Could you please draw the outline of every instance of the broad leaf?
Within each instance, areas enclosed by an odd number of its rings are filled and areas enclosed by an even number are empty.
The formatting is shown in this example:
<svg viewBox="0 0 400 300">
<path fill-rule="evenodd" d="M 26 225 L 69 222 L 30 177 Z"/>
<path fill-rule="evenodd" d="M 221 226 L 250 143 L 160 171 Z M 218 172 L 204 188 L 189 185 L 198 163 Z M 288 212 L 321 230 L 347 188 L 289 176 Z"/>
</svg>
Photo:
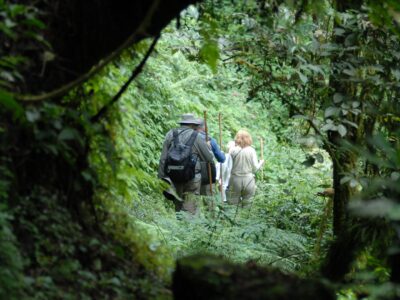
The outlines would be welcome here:
<svg viewBox="0 0 400 300">
<path fill-rule="evenodd" d="M 23 118 L 24 110 L 22 106 L 15 100 L 12 94 L 0 89 L 0 106 L 5 108 L 8 111 L 12 113 L 14 119 L 21 119 Z"/>
<path fill-rule="evenodd" d="M 342 137 L 344 137 L 346 135 L 347 131 L 346 127 L 344 125 L 340 124 L 337 126 L 337 129 L 339 133 L 341 136 Z"/>
<path fill-rule="evenodd" d="M 208 65 L 215 74 L 217 71 L 217 63 L 220 56 L 219 50 L 217 42 L 212 40 L 207 40 L 203 45 L 199 52 L 200 56 Z"/>
</svg>

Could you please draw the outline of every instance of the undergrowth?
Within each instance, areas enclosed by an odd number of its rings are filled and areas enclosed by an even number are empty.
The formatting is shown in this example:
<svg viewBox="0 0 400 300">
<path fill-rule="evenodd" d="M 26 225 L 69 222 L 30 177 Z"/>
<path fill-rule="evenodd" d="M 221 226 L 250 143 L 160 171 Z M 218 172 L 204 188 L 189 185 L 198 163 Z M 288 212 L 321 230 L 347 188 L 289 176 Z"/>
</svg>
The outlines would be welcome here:
<svg viewBox="0 0 400 300">
<path fill-rule="evenodd" d="M 195 252 L 213 252 L 238 262 L 253 261 L 276 267 L 288 272 L 302 270 L 311 261 L 318 261 L 314 254 L 314 249 L 320 222 L 326 201 L 316 196 L 317 192 L 330 185 L 330 162 L 323 150 L 302 148 L 298 141 L 300 134 L 296 120 L 288 120 L 289 127 L 278 131 L 272 129 L 273 117 L 270 112 L 256 102 L 246 102 L 249 89 L 246 76 L 230 64 L 220 65 L 216 74 L 197 56 L 201 45 L 195 28 L 177 30 L 171 26 L 165 30 L 153 56 L 148 62 L 144 71 L 123 97 L 109 119 L 107 127 L 113 140 L 112 146 L 96 144 L 102 151 L 92 151 L 92 163 L 98 171 L 102 185 L 98 190 L 98 196 L 116 216 L 122 214 L 123 218 L 115 217 L 115 226 L 122 229 L 127 222 L 133 229 L 125 238 L 144 240 L 140 236 L 147 237 L 140 249 L 143 254 L 140 261 L 169 282 L 176 258 Z M 162 197 L 161 191 L 163 187 L 156 177 L 159 157 L 165 133 L 176 126 L 181 113 L 193 112 L 200 116 L 206 109 L 211 136 L 218 137 L 218 113 L 222 113 L 222 135 L 224 144 L 231 140 L 238 129 L 247 128 L 253 136 L 255 147 L 260 157 L 260 138 L 264 139 L 266 165 L 262 174 L 257 174 L 257 194 L 250 209 L 230 207 L 220 202 L 219 196 L 214 196 L 217 206 L 216 211 L 208 211 L 210 198 L 204 198 L 201 215 L 195 218 L 182 213 L 175 214 L 172 203 Z M 122 58 L 97 78 L 87 84 L 84 89 L 98 99 L 94 103 L 100 103 L 117 91 L 120 85 L 139 61 L 141 57 L 132 57 L 132 52 L 126 51 Z M 308 158 L 318 152 L 318 162 L 311 167 L 306 163 Z M 149 45 L 146 41 L 136 46 L 135 51 L 144 53 Z"/>
</svg>

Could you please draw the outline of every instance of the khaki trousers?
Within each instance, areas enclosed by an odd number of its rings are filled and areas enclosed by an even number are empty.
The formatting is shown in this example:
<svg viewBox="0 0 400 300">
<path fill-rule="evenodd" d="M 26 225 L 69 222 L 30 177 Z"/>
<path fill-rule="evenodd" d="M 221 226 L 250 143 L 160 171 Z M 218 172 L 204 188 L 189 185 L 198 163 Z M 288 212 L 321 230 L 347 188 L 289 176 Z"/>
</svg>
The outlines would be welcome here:
<svg viewBox="0 0 400 300">
<path fill-rule="evenodd" d="M 255 179 L 253 175 L 245 176 L 239 176 L 231 175 L 229 185 L 229 189 L 227 195 L 227 200 L 229 204 L 236 204 L 240 203 L 244 206 L 250 204 L 251 200 L 255 193 L 256 188 Z"/>
<path fill-rule="evenodd" d="M 200 194 L 200 195 L 211 196 L 210 185 L 211 184 L 207 184 L 205 185 L 201 185 Z M 215 195 L 214 186 L 213 184 L 213 195 Z"/>
<path fill-rule="evenodd" d="M 183 210 L 193 214 L 197 214 L 198 213 L 200 197 L 197 196 L 200 195 L 201 179 L 201 175 L 199 172 L 191 181 L 184 183 L 174 183 L 177 195 L 183 199 L 180 206 L 176 206 L 177 211 Z"/>
</svg>

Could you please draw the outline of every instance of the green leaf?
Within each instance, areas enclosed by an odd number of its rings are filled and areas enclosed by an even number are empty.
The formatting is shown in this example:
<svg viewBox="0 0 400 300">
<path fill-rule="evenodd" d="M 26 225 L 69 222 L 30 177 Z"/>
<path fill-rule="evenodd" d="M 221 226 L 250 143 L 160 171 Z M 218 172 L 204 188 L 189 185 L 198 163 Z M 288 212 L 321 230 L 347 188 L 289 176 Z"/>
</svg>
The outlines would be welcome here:
<svg viewBox="0 0 400 300">
<path fill-rule="evenodd" d="M 77 136 L 79 136 L 76 130 L 72 128 L 64 128 L 60 133 L 58 137 L 61 140 L 72 140 L 77 138 Z"/>
<path fill-rule="evenodd" d="M 352 180 L 352 178 L 348 176 L 346 176 L 340 179 L 340 184 L 344 184 Z"/>
<path fill-rule="evenodd" d="M 359 183 L 358 182 L 356 179 L 351 179 L 349 184 L 351 188 L 355 188 Z"/>
<path fill-rule="evenodd" d="M 337 36 L 342 36 L 345 32 L 345 30 L 341 28 L 334 28 L 334 34 Z"/>
<path fill-rule="evenodd" d="M 344 125 L 340 124 L 339 124 L 337 128 L 338 131 L 342 138 L 343 137 L 346 135 L 347 131 L 346 127 Z"/>
<path fill-rule="evenodd" d="M 355 70 L 353 69 L 346 69 L 342 71 L 343 73 L 350 76 L 354 76 L 355 74 Z"/>
<path fill-rule="evenodd" d="M 40 119 L 40 114 L 38 110 L 37 112 L 37 110 L 33 108 L 33 109 L 26 110 L 26 117 L 28 121 L 33 123 Z"/>
<path fill-rule="evenodd" d="M 199 54 L 200 56 L 207 65 L 211 68 L 211 69 L 215 74 L 217 71 L 217 63 L 220 56 L 218 45 L 216 41 L 212 40 L 207 40 L 205 42 L 200 50 Z"/>
<path fill-rule="evenodd" d="M 12 28 L 16 26 L 18 24 L 10 19 L 5 19 L 4 23 L 6 27 L 11 29 Z"/>
<path fill-rule="evenodd" d="M 342 122 L 347 124 L 355 128 L 358 128 L 358 125 L 355 123 L 348 120 L 342 120 Z"/>
<path fill-rule="evenodd" d="M 26 11 L 26 7 L 25 5 L 17 4 L 11 4 L 13 5 L 9 5 L 9 10 L 12 17 L 14 17 L 18 15 L 22 14 Z"/>
<path fill-rule="evenodd" d="M 46 25 L 40 20 L 35 18 L 31 18 L 24 20 L 24 22 L 23 23 L 29 26 L 35 27 L 39 29 L 45 29 Z"/>
<path fill-rule="evenodd" d="M 392 179 L 390 180 L 397 181 L 400 177 L 400 173 L 398 172 L 392 172 L 390 178 Z"/>
<path fill-rule="evenodd" d="M 337 114 L 339 110 L 337 107 L 331 106 L 329 107 L 325 110 L 325 118 L 327 118 L 331 116 L 337 115 Z"/>
<path fill-rule="evenodd" d="M 117 286 L 121 286 L 121 282 L 119 278 L 117 277 L 113 277 L 106 282 L 109 284 L 111 284 Z"/>
<path fill-rule="evenodd" d="M 12 94 L 7 92 L 4 90 L 0 89 L 0 106 L 5 108 L 5 109 L 13 114 L 13 118 L 17 120 L 21 120 L 23 118 L 24 114 L 24 109 L 14 98 Z"/>
<path fill-rule="evenodd" d="M 334 104 L 335 103 L 339 103 L 343 101 L 343 95 L 339 93 L 335 93 L 333 97 Z"/>
<path fill-rule="evenodd" d="M 309 81 L 308 80 L 307 76 L 298 71 L 297 72 L 298 74 L 300 79 L 304 85 L 305 84 Z"/>
<path fill-rule="evenodd" d="M 321 129 L 323 131 L 330 131 L 328 130 L 334 131 L 336 130 L 336 126 L 332 123 L 328 123 L 324 125 Z"/>
<path fill-rule="evenodd" d="M 395 79 L 399 81 L 400 79 L 400 70 L 396 69 L 392 69 L 391 71 L 393 76 L 395 77 Z"/>
<path fill-rule="evenodd" d="M 314 65 L 310 64 L 308 65 L 307 66 L 307 67 L 316 73 L 321 73 L 319 74 L 324 75 L 324 73 L 321 67 L 317 65 Z"/>
</svg>

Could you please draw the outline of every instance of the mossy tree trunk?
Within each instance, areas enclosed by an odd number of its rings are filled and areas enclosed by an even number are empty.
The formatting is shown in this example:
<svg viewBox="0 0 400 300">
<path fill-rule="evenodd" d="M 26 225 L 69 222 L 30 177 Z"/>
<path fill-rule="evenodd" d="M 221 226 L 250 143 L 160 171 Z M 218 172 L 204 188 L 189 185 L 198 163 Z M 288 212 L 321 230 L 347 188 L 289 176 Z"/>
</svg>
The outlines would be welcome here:
<svg viewBox="0 0 400 300">
<path fill-rule="evenodd" d="M 272 299 L 279 299 L 283 300 L 288 299 L 335 299 L 334 292 L 317 280 L 311 279 L 302 279 L 293 275 L 288 275 L 276 270 L 258 266 L 250 263 L 246 265 L 234 264 L 215 256 L 207 255 L 195 255 L 181 259 L 177 263 L 177 267 L 173 279 L 173 287 L 174 299 L 240 299 Z"/>
<path fill-rule="evenodd" d="M 328 132 L 328 140 L 331 146 L 330 154 L 332 159 L 333 167 L 333 186 L 334 190 L 333 205 L 333 232 L 335 236 L 335 240 L 330 249 L 323 268 L 323 274 L 329 278 L 335 280 L 340 280 L 347 273 L 354 258 L 356 250 L 360 245 L 354 241 L 355 237 L 350 234 L 351 220 L 348 213 L 348 205 L 354 191 L 350 186 L 350 182 L 342 179 L 355 171 L 357 159 L 356 153 L 349 150 L 345 150 L 343 147 L 344 142 L 354 143 L 363 134 L 359 132 L 362 128 L 347 127 L 347 133 L 343 136 L 337 131 L 332 131 Z M 337 55 L 332 58 L 331 65 L 333 72 L 330 81 L 330 85 L 332 92 L 332 98 L 336 92 L 341 95 L 346 99 L 355 99 L 357 90 L 352 83 L 343 82 L 342 66 L 343 56 Z M 337 11 L 342 13 L 349 9 L 360 9 L 362 1 L 336 1 L 336 7 Z M 345 35 L 334 35 L 333 43 L 345 48 Z M 351 122 L 357 123 L 356 117 L 352 116 L 347 116 Z M 340 28 L 340 24 L 335 18 L 334 23 L 334 28 Z M 359 55 L 355 51 L 354 56 Z"/>
</svg>

